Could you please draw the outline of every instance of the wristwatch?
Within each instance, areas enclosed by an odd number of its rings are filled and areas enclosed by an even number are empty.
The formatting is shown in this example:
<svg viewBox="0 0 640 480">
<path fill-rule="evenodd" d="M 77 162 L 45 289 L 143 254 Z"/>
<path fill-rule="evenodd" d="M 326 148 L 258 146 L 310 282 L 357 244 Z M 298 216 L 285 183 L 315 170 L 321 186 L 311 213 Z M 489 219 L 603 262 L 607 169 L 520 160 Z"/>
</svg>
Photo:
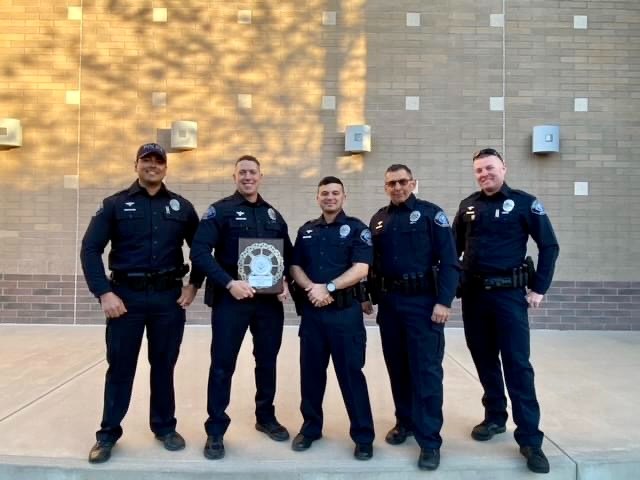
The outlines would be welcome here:
<svg viewBox="0 0 640 480">
<path fill-rule="evenodd" d="M 331 281 L 326 284 L 326 288 L 329 293 L 332 293 L 336 291 L 336 286 L 334 282 L 332 281 Z"/>
</svg>

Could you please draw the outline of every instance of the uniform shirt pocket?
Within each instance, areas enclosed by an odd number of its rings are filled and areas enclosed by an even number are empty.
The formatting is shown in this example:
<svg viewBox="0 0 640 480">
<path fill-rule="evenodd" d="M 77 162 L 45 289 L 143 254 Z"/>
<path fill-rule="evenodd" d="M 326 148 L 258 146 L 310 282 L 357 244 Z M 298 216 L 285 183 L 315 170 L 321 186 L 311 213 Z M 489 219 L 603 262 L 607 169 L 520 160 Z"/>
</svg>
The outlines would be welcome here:
<svg viewBox="0 0 640 480">
<path fill-rule="evenodd" d="M 126 211 L 122 209 L 117 210 L 115 215 L 118 232 L 125 237 L 130 237 L 142 231 L 147 228 L 144 210 L 137 209 L 133 211 Z"/>
<path fill-rule="evenodd" d="M 351 266 L 351 238 L 332 238 L 327 241 L 327 247 L 325 250 L 328 257 L 337 264 L 349 267 Z"/>
<path fill-rule="evenodd" d="M 168 231 L 172 238 L 176 237 L 181 238 L 186 228 L 187 217 L 185 214 L 181 213 L 172 212 L 168 214 L 165 212 L 163 216 L 165 223 L 165 227 Z"/>
<path fill-rule="evenodd" d="M 263 238 L 282 238 L 283 236 L 281 230 L 281 226 L 277 223 L 270 223 L 272 222 L 268 223 L 264 226 L 265 237 Z"/>
<path fill-rule="evenodd" d="M 427 230 L 425 225 L 417 223 L 412 225 L 411 224 L 403 226 L 399 228 L 402 245 L 409 246 L 415 255 L 429 247 Z"/>
</svg>

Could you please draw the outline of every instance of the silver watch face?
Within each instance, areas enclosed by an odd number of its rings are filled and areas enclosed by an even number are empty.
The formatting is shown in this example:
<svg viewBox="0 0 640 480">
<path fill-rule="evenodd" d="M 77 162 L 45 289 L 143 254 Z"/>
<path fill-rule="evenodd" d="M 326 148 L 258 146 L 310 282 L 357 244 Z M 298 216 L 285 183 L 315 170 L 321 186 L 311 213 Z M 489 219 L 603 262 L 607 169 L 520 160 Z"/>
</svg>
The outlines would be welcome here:
<svg viewBox="0 0 640 480">
<path fill-rule="evenodd" d="M 332 282 L 328 282 L 330 283 L 327 283 L 326 287 L 328 291 L 328 292 L 333 293 L 336 289 L 336 287 L 334 283 Z"/>
</svg>

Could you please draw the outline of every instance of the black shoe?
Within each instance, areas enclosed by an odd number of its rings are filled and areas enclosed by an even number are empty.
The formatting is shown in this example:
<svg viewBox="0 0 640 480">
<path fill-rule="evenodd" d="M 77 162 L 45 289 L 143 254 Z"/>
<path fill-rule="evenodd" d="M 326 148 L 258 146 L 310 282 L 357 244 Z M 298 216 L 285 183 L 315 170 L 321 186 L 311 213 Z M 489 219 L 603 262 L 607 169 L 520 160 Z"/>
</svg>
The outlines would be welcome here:
<svg viewBox="0 0 640 480">
<path fill-rule="evenodd" d="M 490 440 L 493 436 L 497 434 L 504 433 L 506 429 L 505 425 L 499 425 L 489 421 L 485 420 L 479 424 L 474 427 L 471 433 L 472 438 L 477 441 L 486 441 Z"/>
<path fill-rule="evenodd" d="M 285 441 L 289 439 L 289 434 L 286 428 L 274 419 L 272 422 L 264 423 L 255 423 L 255 429 L 266 434 L 274 441 Z"/>
<path fill-rule="evenodd" d="M 418 461 L 418 465 L 419 469 L 424 470 L 435 470 L 439 467 L 440 461 L 440 453 L 439 449 L 421 449 Z"/>
<path fill-rule="evenodd" d="M 301 433 L 298 433 L 292 442 L 292 450 L 297 451 L 302 451 L 306 450 L 310 448 L 312 444 L 316 439 L 308 437 Z"/>
<path fill-rule="evenodd" d="M 176 451 L 184 449 L 186 444 L 184 439 L 178 432 L 174 431 L 163 435 L 155 435 L 155 438 L 163 443 L 165 449 L 171 451 Z"/>
<path fill-rule="evenodd" d="M 207 439 L 203 452 L 205 457 L 210 460 L 214 460 L 221 459 L 225 456 L 225 450 L 223 442 L 223 436 L 221 435 L 214 436 L 210 434 Z"/>
<path fill-rule="evenodd" d="M 394 445 L 398 445 L 404 443 L 408 437 L 413 435 L 412 431 L 401 424 L 397 423 L 386 435 L 385 440 L 388 444 Z"/>
<path fill-rule="evenodd" d="M 550 470 L 550 466 L 547 458 L 540 447 L 520 446 L 520 452 L 527 460 L 527 466 L 532 472 L 539 473 L 548 473 Z"/>
<path fill-rule="evenodd" d="M 111 456 L 111 451 L 115 443 L 103 441 L 97 441 L 91 449 L 89 455 L 88 459 L 89 463 L 103 463 L 109 460 Z"/>
<path fill-rule="evenodd" d="M 370 460 L 373 456 L 373 445 L 370 443 L 356 443 L 354 451 L 354 457 L 359 460 Z"/>
</svg>

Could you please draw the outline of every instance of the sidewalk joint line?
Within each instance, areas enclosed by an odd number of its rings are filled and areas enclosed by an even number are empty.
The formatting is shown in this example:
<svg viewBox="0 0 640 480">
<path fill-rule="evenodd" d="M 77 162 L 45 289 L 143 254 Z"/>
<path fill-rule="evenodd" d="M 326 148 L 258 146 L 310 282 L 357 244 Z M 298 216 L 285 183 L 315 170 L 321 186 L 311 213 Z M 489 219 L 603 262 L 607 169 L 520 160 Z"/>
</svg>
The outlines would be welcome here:
<svg viewBox="0 0 640 480">
<path fill-rule="evenodd" d="M 66 380 L 59 384 L 51 388 L 47 391 L 41 394 L 12 412 L 9 413 L 0 419 L 0 423 L 1 423 L 20 412 L 26 409 L 39 401 L 50 394 L 60 389 L 79 377 L 83 375 L 90 370 L 91 370 L 101 363 L 105 361 L 104 359 L 100 359 L 87 367 L 83 370 L 75 374 Z"/>
</svg>

